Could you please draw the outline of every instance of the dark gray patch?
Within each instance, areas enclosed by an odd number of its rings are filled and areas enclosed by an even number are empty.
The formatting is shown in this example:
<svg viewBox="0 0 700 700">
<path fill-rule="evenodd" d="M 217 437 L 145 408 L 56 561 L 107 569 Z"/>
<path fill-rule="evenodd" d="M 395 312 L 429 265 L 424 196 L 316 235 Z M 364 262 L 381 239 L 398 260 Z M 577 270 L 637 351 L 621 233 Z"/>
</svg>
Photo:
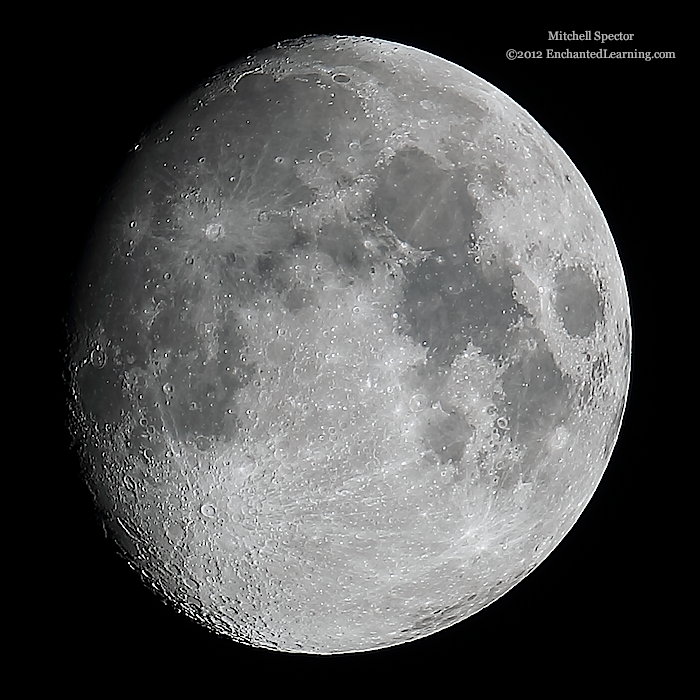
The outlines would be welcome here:
<svg viewBox="0 0 700 700">
<path fill-rule="evenodd" d="M 198 344 L 197 351 L 186 354 L 176 352 L 158 380 L 173 387 L 170 392 L 162 397 L 164 415 L 174 430 L 174 434 L 181 439 L 193 439 L 195 435 L 216 437 L 231 428 L 231 421 L 227 419 L 227 410 L 232 404 L 238 391 L 250 381 L 254 371 L 253 365 L 246 359 L 244 338 L 235 330 L 235 318 L 231 317 L 219 325 L 219 346 L 217 355 L 212 358 L 208 357 L 203 339 L 197 338 Z M 192 334 L 193 330 L 181 323 L 180 330 L 184 333 Z"/>
<path fill-rule="evenodd" d="M 400 308 L 404 316 L 408 334 L 428 349 L 429 357 L 441 365 L 449 365 L 456 355 L 464 351 L 470 341 L 488 355 L 497 358 L 503 354 L 508 330 L 517 319 L 527 314 L 527 310 L 513 299 L 512 270 L 506 266 L 495 270 L 486 278 L 479 263 L 468 257 L 457 262 L 449 250 L 437 249 L 434 255 L 415 268 L 407 270 L 405 296 Z"/>
<path fill-rule="evenodd" d="M 563 376 L 545 342 L 543 334 L 538 329 L 526 328 L 517 333 L 515 340 L 520 346 L 517 357 L 506 369 L 502 377 L 502 385 L 505 398 L 504 409 L 514 440 L 526 446 L 566 421 L 571 412 L 570 386 L 568 380 Z"/>
<path fill-rule="evenodd" d="M 267 278 L 271 277 L 271 274 L 275 267 L 275 262 L 274 258 L 272 254 L 266 254 L 258 257 L 257 264 L 257 270 L 259 275 L 263 278 Z"/>
<path fill-rule="evenodd" d="M 89 364 L 85 365 L 79 370 L 77 380 L 81 402 L 85 412 L 90 415 L 99 423 L 115 423 L 120 420 L 121 412 L 129 409 L 128 399 L 123 395 L 121 376 L 120 372 L 111 363 L 103 368 L 97 368 Z"/>
<path fill-rule="evenodd" d="M 332 221 L 321 226 L 317 242 L 318 250 L 330 256 L 340 269 L 356 274 L 367 266 L 367 251 L 355 230 L 337 221 Z"/>
<path fill-rule="evenodd" d="M 418 149 L 410 148 L 397 153 L 385 170 L 373 197 L 377 216 L 384 219 L 399 238 L 417 247 L 428 249 L 466 243 L 474 229 L 474 223 L 479 217 L 474 203 L 467 190 L 468 178 L 465 170 L 446 171 L 439 169 L 432 158 Z"/>
<path fill-rule="evenodd" d="M 287 295 L 284 302 L 287 309 L 293 312 L 297 312 L 304 308 L 314 305 L 316 301 L 316 294 L 312 291 L 298 286 L 291 289 Z"/>
<path fill-rule="evenodd" d="M 572 336 L 583 337 L 590 335 L 595 328 L 596 323 L 603 320 L 602 305 L 602 299 L 596 284 L 581 267 L 567 267 L 560 270 L 556 276 L 555 308 L 567 332 Z"/>
<path fill-rule="evenodd" d="M 474 435 L 474 429 L 459 413 L 454 412 L 441 416 L 439 420 L 430 424 L 426 430 L 424 440 L 429 448 L 436 453 L 442 464 L 450 462 L 455 463 L 459 462 L 464 454 L 467 444 Z"/>
</svg>

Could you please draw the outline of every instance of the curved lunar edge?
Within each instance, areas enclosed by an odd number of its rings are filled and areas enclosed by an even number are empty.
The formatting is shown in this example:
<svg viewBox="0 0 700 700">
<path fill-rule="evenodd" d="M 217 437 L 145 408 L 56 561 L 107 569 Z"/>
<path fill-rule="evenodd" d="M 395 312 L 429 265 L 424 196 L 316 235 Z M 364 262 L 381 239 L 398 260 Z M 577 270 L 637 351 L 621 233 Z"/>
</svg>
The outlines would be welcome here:
<svg viewBox="0 0 700 700">
<path fill-rule="evenodd" d="M 143 579 L 178 609 L 216 632 L 257 647 L 322 654 L 378 649 L 423 637 L 471 616 L 504 594 L 538 565 L 569 531 L 596 489 L 616 442 L 629 384 L 631 325 L 623 270 L 607 223 L 582 176 L 550 136 L 509 97 L 464 69 L 420 50 L 364 37 L 309 37 L 269 48 L 221 71 L 163 117 L 133 150 L 98 217 L 81 268 L 69 329 L 70 422 L 88 482 L 108 532 Z"/>
</svg>

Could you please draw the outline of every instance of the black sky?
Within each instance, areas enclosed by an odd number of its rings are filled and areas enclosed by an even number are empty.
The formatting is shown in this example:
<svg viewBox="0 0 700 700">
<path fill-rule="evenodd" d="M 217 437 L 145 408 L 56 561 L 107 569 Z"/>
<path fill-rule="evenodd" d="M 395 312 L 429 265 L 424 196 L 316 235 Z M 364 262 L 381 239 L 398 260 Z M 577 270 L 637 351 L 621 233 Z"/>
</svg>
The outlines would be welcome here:
<svg viewBox="0 0 700 700">
<path fill-rule="evenodd" d="M 284 678 L 290 692 L 332 674 L 340 685 L 376 674 L 390 679 L 433 678 L 437 688 L 449 678 L 461 678 L 459 694 L 484 673 L 495 679 L 521 677 L 524 689 L 555 666 L 577 678 L 615 668 L 621 678 L 666 653 L 658 637 L 666 628 L 664 607 L 657 598 L 667 585 L 660 569 L 665 538 L 663 521 L 667 463 L 652 415 L 662 413 L 665 380 L 673 381 L 673 362 L 659 377 L 656 338 L 661 326 L 674 336 L 674 320 L 657 309 L 674 309 L 674 289 L 648 273 L 659 261 L 660 244 L 675 235 L 682 256 L 688 239 L 662 201 L 672 189 L 683 191 L 680 173 L 682 144 L 689 139 L 679 131 L 678 89 L 689 58 L 676 33 L 649 21 L 640 26 L 581 21 L 573 28 L 633 32 L 640 38 L 621 48 L 643 50 L 676 50 L 676 61 L 506 60 L 507 48 L 541 51 L 566 48 L 548 41 L 546 31 L 563 28 L 546 21 L 483 33 L 451 19 L 400 26 L 394 18 L 388 21 L 280 21 L 271 25 L 264 9 L 256 10 L 257 24 L 231 11 L 157 20 L 115 13 L 80 25 L 61 18 L 69 28 L 53 39 L 42 63 L 43 93 L 30 115 L 46 147 L 40 172 L 51 184 L 51 222 L 41 254 L 48 258 L 51 289 L 43 298 L 52 334 L 51 353 L 44 363 L 55 382 L 60 369 L 61 317 L 67 302 L 69 281 L 96 204 L 125 153 L 164 108 L 217 67 L 271 43 L 309 33 L 337 33 L 375 36 L 422 48 L 461 65 L 500 88 L 528 110 L 565 150 L 591 187 L 606 216 L 623 262 L 633 307 L 634 365 L 631 393 L 618 444 L 599 490 L 575 527 L 554 553 L 531 575 L 499 601 L 463 623 L 430 638 L 384 651 L 322 659 L 253 650 L 213 636 L 165 607 L 105 545 L 77 476 L 77 466 L 62 425 L 62 396 L 59 382 L 49 400 L 50 440 L 42 448 L 46 487 L 45 528 L 25 546 L 43 552 L 38 572 L 31 577 L 41 609 L 20 654 L 40 659 L 57 683 L 99 689 L 148 682 L 156 685 L 178 677 L 235 693 L 249 672 L 270 685 Z M 600 45 L 568 43 L 569 49 L 597 49 Z"/>
</svg>

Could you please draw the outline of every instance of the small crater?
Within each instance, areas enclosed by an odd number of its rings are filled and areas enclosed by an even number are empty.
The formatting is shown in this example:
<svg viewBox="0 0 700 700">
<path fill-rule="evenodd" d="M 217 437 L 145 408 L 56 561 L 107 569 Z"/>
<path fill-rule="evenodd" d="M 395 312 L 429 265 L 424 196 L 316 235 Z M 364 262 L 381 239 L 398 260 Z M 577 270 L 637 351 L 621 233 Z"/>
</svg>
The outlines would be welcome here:
<svg viewBox="0 0 700 700">
<path fill-rule="evenodd" d="M 209 436 L 200 435 L 196 438 L 195 443 L 196 448 L 200 451 L 204 452 L 210 449 L 212 441 Z"/>
<path fill-rule="evenodd" d="M 99 369 L 105 368 L 106 360 L 106 353 L 99 345 L 91 351 L 90 356 L 90 361 L 93 366 Z"/>
<path fill-rule="evenodd" d="M 185 537 L 185 532 L 183 527 L 180 523 L 176 522 L 169 522 L 166 527 L 166 533 L 168 537 L 172 542 L 177 543 L 181 541 Z"/>
<path fill-rule="evenodd" d="M 426 408 L 428 404 L 428 400 L 425 395 L 419 393 L 412 396 L 409 400 L 409 409 L 413 412 L 421 412 Z"/>
<path fill-rule="evenodd" d="M 205 234 L 208 239 L 212 240 L 216 240 L 222 237 L 224 233 L 224 228 L 222 224 L 218 223 L 211 223 L 206 226 Z"/>
<path fill-rule="evenodd" d="M 201 506 L 200 511 L 202 515 L 208 518 L 212 518 L 216 516 L 217 511 L 215 506 L 210 503 L 205 503 Z"/>
</svg>

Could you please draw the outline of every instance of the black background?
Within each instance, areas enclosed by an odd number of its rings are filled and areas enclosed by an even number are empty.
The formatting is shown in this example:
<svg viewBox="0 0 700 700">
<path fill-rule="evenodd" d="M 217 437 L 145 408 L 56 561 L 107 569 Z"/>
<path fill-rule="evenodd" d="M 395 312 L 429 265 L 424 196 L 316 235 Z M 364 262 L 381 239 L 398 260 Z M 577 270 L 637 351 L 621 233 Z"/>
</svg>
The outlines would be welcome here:
<svg viewBox="0 0 700 700">
<path fill-rule="evenodd" d="M 428 682 L 434 695 L 442 689 L 464 694 L 486 683 L 499 698 L 504 684 L 527 691 L 550 684 L 568 694 L 582 683 L 634 685 L 662 669 L 672 677 L 676 658 L 669 652 L 673 598 L 690 595 L 689 586 L 669 586 L 669 540 L 674 540 L 671 502 L 681 487 L 672 474 L 677 467 L 660 423 L 672 399 L 665 393 L 677 370 L 678 326 L 673 317 L 678 295 L 668 271 L 668 243 L 676 235 L 677 267 L 682 267 L 689 237 L 680 220 L 678 199 L 690 197 L 680 170 L 690 138 L 682 132 L 687 51 L 676 31 L 656 21 L 613 23 L 607 20 L 521 22 L 492 15 L 489 30 L 459 19 L 362 21 L 351 5 L 345 20 L 275 18 L 272 8 L 251 9 L 252 15 L 200 7 L 181 17 L 128 15 L 116 9 L 98 17 L 56 16 L 56 32 L 47 27 L 46 49 L 27 111 L 43 152 L 37 185 L 54 193 L 41 201 L 52 209 L 41 256 L 49 263 L 40 299 L 53 336 L 44 366 L 55 389 L 44 404 L 41 422 L 49 421 L 46 445 L 38 444 L 43 497 L 39 531 L 19 543 L 32 562 L 28 632 L 15 651 L 40 663 L 37 681 L 100 693 L 115 690 L 138 694 L 149 688 L 192 687 L 203 693 L 226 692 L 233 696 L 253 683 L 264 696 L 273 692 L 334 694 L 346 690 L 374 697 L 381 681 L 398 690 L 398 684 Z M 607 218 L 625 269 L 633 313 L 633 371 L 628 406 L 618 443 L 599 489 L 570 534 L 539 568 L 496 603 L 466 621 L 429 638 L 381 651 L 321 658 L 256 650 L 216 637 L 163 605 L 107 546 L 80 481 L 65 429 L 61 386 L 62 316 L 67 304 L 70 278 L 97 202 L 126 152 L 163 109 L 222 64 L 280 40 L 313 33 L 358 34 L 413 45 L 457 63 L 497 86 L 530 112 L 564 149 L 590 185 Z M 633 31 L 635 41 L 607 46 L 611 49 L 675 50 L 676 60 L 506 60 L 505 50 L 598 49 L 600 44 L 547 41 L 547 30 Z M 672 363 L 659 371 L 659 335 L 671 342 Z"/>
</svg>

